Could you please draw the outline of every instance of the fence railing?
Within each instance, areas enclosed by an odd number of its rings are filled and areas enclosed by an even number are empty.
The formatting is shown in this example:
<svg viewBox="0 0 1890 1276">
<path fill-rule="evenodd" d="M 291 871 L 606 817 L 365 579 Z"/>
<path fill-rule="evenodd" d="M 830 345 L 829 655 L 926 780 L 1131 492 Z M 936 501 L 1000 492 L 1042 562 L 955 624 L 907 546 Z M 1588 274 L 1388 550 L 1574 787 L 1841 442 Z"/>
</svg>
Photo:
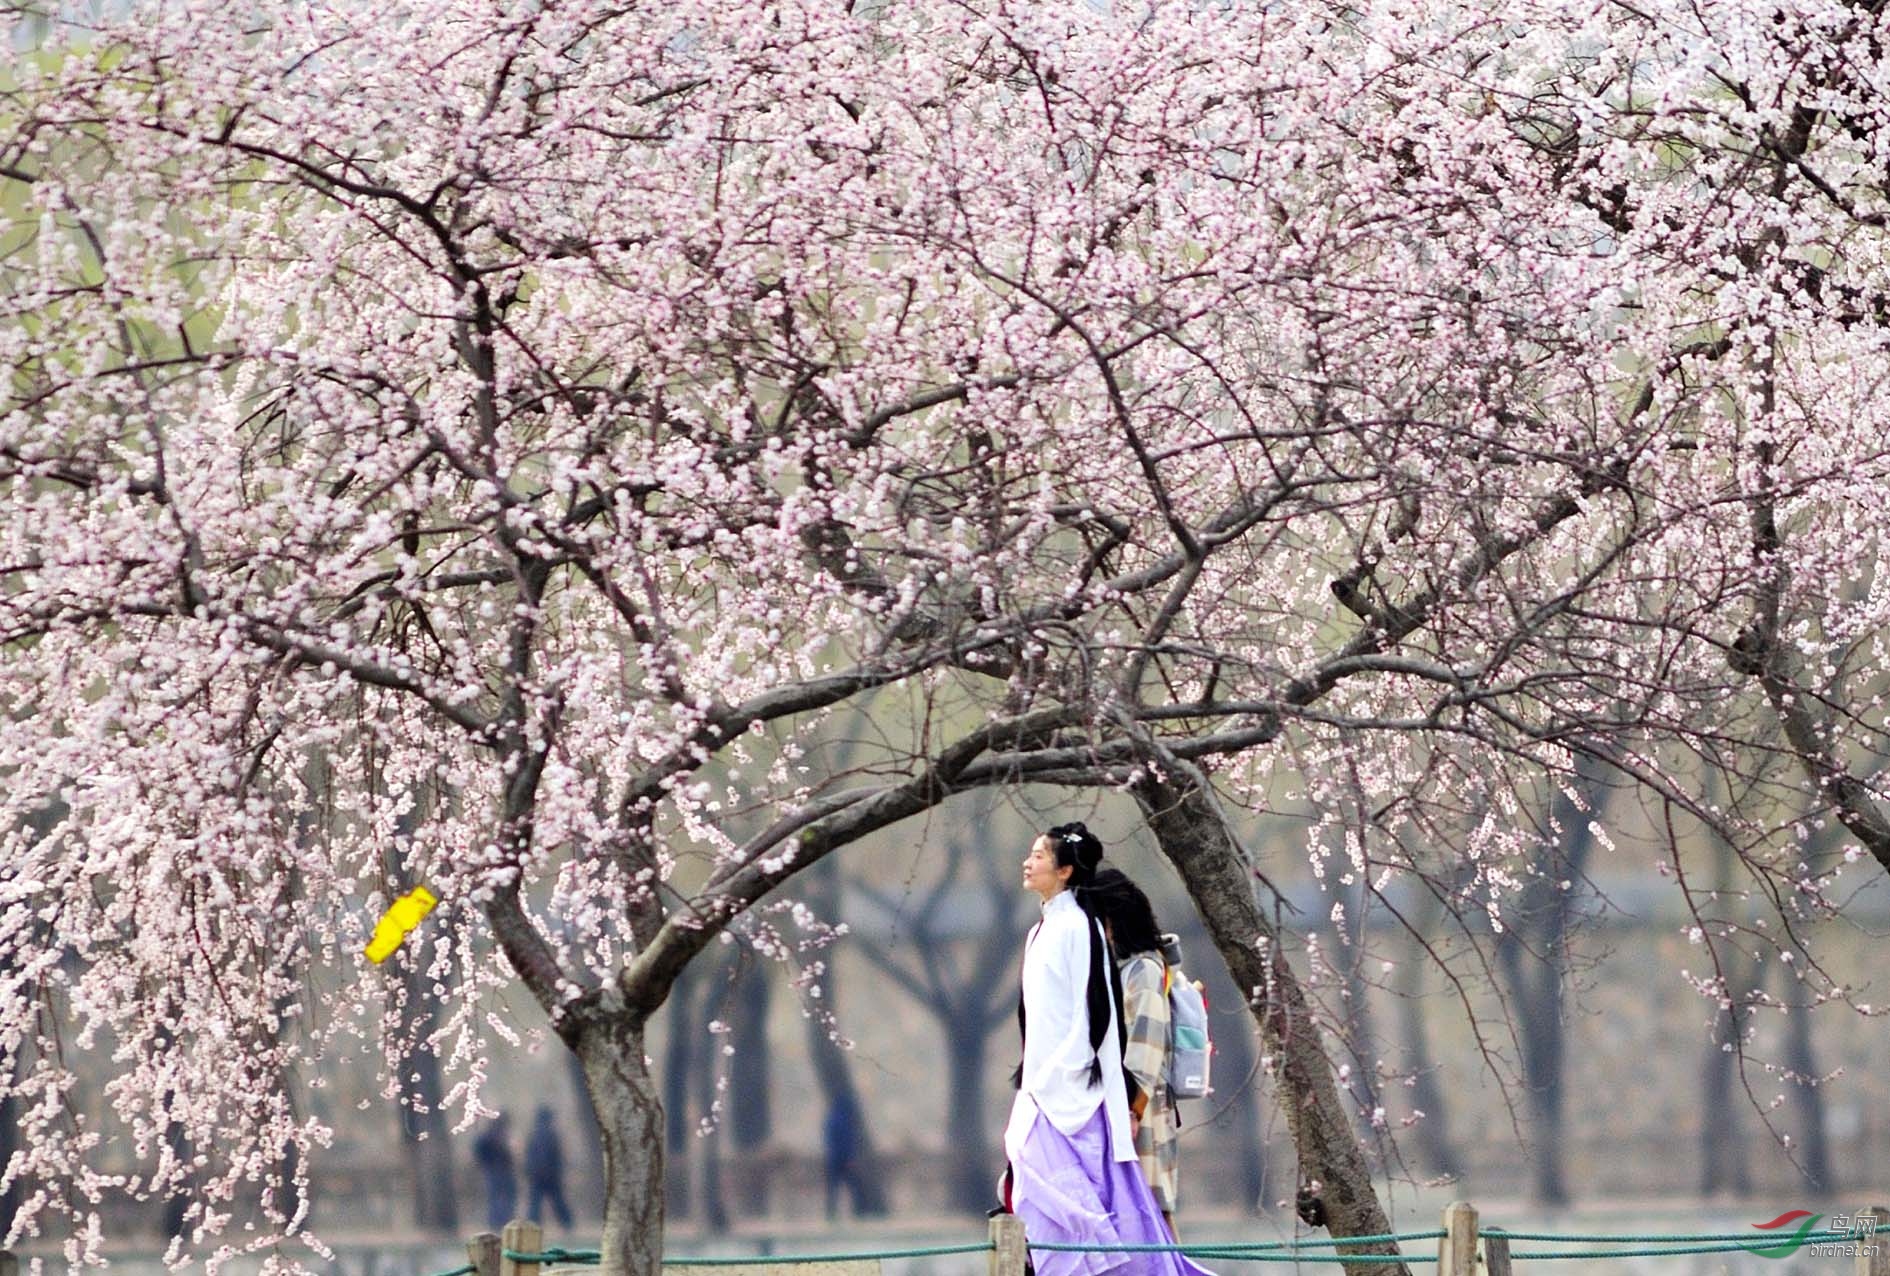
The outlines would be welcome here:
<svg viewBox="0 0 1890 1276">
<path fill-rule="evenodd" d="M 1312 1240 L 1104 1246 L 1030 1242 L 1022 1219 L 1009 1213 L 992 1217 L 983 1243 L 828 1254 L 665 1258 L 665 1268 L 744 1267 L 758 1276 L 800 1276 L 808 1263 L 852 1269 L 847 1276 L 877 1276 L 883 1260 L 985 1252 L 989 1276 L 1025 1276 L 1029 1251 L 1179 1252 L 1209 1263 L 1246 1262 L 1373 1266 L 1435 1264 L 1436 1276 L 1514 1276 L 1517 1262 L 1581 1261 L 1736 1252 L 1789 1247 L 1850 1245 L 1854 1251 L 1854 1276 L 1890 1276 L 1890 1207 L 1877 1206 L 1856 1215 L 1857 1225 L 1847 1230 L 1808 1230 L 1781 1237 L 1743 1233 L 1647 1234 L 1593 1234 L 1517 1231 L 1481 1226 L 1478 1209 L 1469 1202 L 1453 1202 L 1442 1211 L 1441 1226 L 1433 1230 Z M 468 1242 L 469 1264 L 440 1276 L 552 1276 L 552 1266 L 597 1264 L 597 1252 L 543 1248 L 539 1224 L 514 1221 L 499 1235 L 484 1233 Z M 1349 1254 L 1336 1251 L 1366 1244 L 1420 1244 L 1434 1241 L 1435 1253 Z M 1531 1250 L 1512 1249 L 1516 1241 L 1535 1245 Z"/>
<path fill-rule="evenodd" d="M 1435 1264 L 1436 1276 L 1514 1276 L 1516 1263 L 1765 1251 L 1778 1258 L 1807 1246 L 1851 1247 L 1855 1276 L 1890 1276 L 1890 1207 L 1876 1206 L 1858 1214 L 1851 1229 L 1799 1230 L 1788 1235 L 1755 1236 L 1752 1232 L 1695 1234 L 1573 1234 L 1484 1228 L 1473 1204 L 1457 1201 L 1444 1208 L 1440 1228 L 1424 1231 L 1297 1241 L 1217 1242 L 1164 1245 L 1075 1245 L 1029 1241 L 1022 1218 L 1006 1213 L 990 1218 L 986 1240 L 963 1244 L 831 1254 L 664 1258 L 664 1268 L 748 1268 L 752 1276 L 806 1276 L 806 1265 L 818 1264 L 843 1271 L 845 1276 L 879 1276 L 883 1260 L 986 1253 L 987 1276 L 1026 1276 L 1029 1251 L 1134 1252 L 1178 1252 L 1211 1263 L 1244 1262 L 1374 1266 Z M 597 1251 L 545 1247 L 541 1224 L 515 1219 L 500 1234 L 480 1233 L 466 1242 L 467 1263 L 436 1276 L 555 1276 L 554 1269 L 593 1266 L 601 1260 Z M 1335 1251 L 1361 1245 L 1409 1244 L 1435 1241 L 1435 1254 L 1348 1254 Z M 0 1250 L 0 1276 L 19 1276 L 19 1259 L 10 1251 Z M 1576 1248 L 1512 1250 L 1516 1242 Z"/>
</svg>

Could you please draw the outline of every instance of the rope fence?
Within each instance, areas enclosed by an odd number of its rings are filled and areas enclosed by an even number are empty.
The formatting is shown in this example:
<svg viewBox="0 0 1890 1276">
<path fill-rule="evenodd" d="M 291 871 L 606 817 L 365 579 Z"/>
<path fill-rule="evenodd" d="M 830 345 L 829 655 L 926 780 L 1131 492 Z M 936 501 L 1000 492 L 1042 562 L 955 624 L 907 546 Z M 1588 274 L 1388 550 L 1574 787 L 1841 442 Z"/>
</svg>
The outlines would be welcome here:
<svg viewBox="0 0 1890 1276">
<path fill-rule="evenodd" d="M 994 1242 L 987 1242 L 829 1255 L 822 1254 L 806 1255 L 770 1255 L 760 1258 L 750 1256 L 732 1257 L 677 1257 L 664 1259 L 664 1266 L 719 1266 L 752 1265 L 758 1262 L 769 1264 L 801 1264 L 821 1262 L 846 1262 L 939 1256 L 992 1251 Z"/>
<path fill-rule="evenodd" d="M 1380 1244 L 1439 1239 L 1444 1233 L 1440 1228 L 1423 1231 L 1291 1241 L 1241 1242 L 1207 1242 L 1196 1244 L 1126 1244 L 1109 1246 L 1042 1242 L 1029 1242 L 1029 1249 L 1056 1252 L 1181 1253 L 1188 1256 L 1214 1255 L 1224 1251 L 1282 1251 L 1350 1245 Z"/>
<path fill-rule="evenodd" d="M 1856 1227 L 1729 1233 L 1569 1233 L 1480 1228 L 1474 1206 L 1460 1201 L 1445 1208 L 1441 1228 L 1360 1236 L 1281 1241 L 1101 1245 L 1027 1241 L 1021 1219 L 1005 1213 L 990 1219 L 990 1236 L 982 1242 L 835 1253 L 665 1257 L 664 1268 L 862 1263 L 983 1253 L 989 1255 L 989 1276 L 1025 1276 L 1027 1252 L 1124 1253 L 1173 1253 L 1211 1262 L 1287 1263 L 1363 1267 L 1436 1265 L 1437 1276 L 1512 1276 L 1514 1262 L 1585 1261 L 1744 1252 L 1781 1259 L 1809 1247 L 1848 1247 L 1838 1255 L 1855 1258 L 1855 1276 L 1890 1276 L 1890 1238 L 1890 1208 L 1879 1206 L 1857 1215 Z M 540 1225 L 516 1221 L 506 1226 L 503 1237 L 483 1232 L 467 1244 L 470 1263 L 435 1276 L 547 1276 L 545 1265 L 589 1266 L 601 1263 L 600 1251 L 543 1246 Z M 1323 1252 L 1365 1246 L 1394 1246 L 1435 1241 L 1435 1254 Z M 1510 1250 L 1512 1242 L 1581 1248 Z"/>
</svg>

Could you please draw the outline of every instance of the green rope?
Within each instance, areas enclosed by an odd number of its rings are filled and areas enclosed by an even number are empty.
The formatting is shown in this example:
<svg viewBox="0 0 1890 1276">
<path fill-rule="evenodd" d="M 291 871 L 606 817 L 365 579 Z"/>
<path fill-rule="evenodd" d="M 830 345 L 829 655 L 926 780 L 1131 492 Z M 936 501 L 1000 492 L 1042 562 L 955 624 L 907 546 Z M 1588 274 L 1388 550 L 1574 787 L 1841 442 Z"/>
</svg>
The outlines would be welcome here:
<svg viewBox="0 0 1890 1276">
<path fill-rule="evenodd" d="M 1580 1235 L 1553 1233 L 1513 1231 L 1508 1229 L 1484 1228 L 1481 1234 L 1499 1233 L 1509 1239 L 1559 1243 L 1615 1244 L 1705 1243 L 1723 1241 L 1747 1241 L 1762 1247 L 1772 1246 L 1790 1238 L 1791 1234 L 1756 1234 L 1752 1232 L 1701 1234 L 1592 1234 Z M 1880 1224 L 1866 1232 L 1855 1229 L 1848 1231 L 1829 1230 L 1807 1233 L 1805 1244 L 1861 1239 L 1862 1236 L 1890 1232 L 1890 1224 Z"/>
<path fill-rule="evenodd" d="M 1201 1252 L 1199 1256 L 1221 1262 L 1276 1262 L 1318 1264 L 1396 1265 L 1417 1262 L 1435 1262 L 1434 1258 L 1411 1258 L 1394 1254 L 1347 1255 L 1329 1254 L 1309 1254 L 1287 1251 L 1267 1252 Z"/>
<path fill-rule="evenodd" d="M 839 1254 L 767 1254 L 727 1257 L 664 1257 L 662 1266 L 723 1266 L 792 1264 L 861 1261 L 895 1258 L 926 1257 L 991 1251 L 993 1245 L 989 1240 L 979 1243 Z M 503 1257 L 519 1262 L 591 1264 L 601 1262 L 600 1252 L 592 1250 L 565 1250 L 556 1248 L 537 1252 L 503 1251 Z"/>
<path fill-rule="evenodd" d="M 1049 1251 L 1111 1253 L 1176 1253 L 1211 1256 L 1258 1251 L 1288 1251 L 1300 1249 L 1387 1243 L 1437 1239 L 1445 1234 L 1442 1228 L 1416 1232 L 1340 1237 L 1299 1241 L 1225 1242 L 1206 1242 L 1195 1244 L 1133 1244 L 1101 1245 L 1026 1241 L 1030 1248 Z"/>
<path fill-rule="evenodd" d="M 1487 1236 L 1492 1233 L 1502 1234 L 1513 1240 L 1553 1240 L 1562 1244 L 1585 1244 L 1589 1246 L 1638 1246 L 1671 1242 L 1678 1244 L 1704 1244 L 1710 1240 L 1748 1240 L 1762 1249 L 1791 1237 L 1792 1233 L 1765 1234 L 1747 1233 L 1706 1233 L 1665 1236 L 1658 1234 L 1625 1234 L 1619 1237 L 1604 1233 L 1587 1236 L 1565 1233 L 1514 1233 L 1505 1227 L 1486 1227 L 1482 1233 Z M 1823 1244 L 1829 1240 L 1852 1240 L 1881 1233 L 1890 1233 L 1890 1223 L 1881 1223 L 1868 1231 L 1857 1229 L 1843 1233 L 1832 1231 L 1805 1234 L 1805 1244 Z"/>
<path fill-rule="evenodd" d="M 1663 1248 L 1653 1248 L 1563 1251 L 1528 1251 L 1512 1253 L 1511 1260 L 1600 1259 L 1613 1259 L 1631 1257 L 1655 1257 L 1710 1253 L 1745 1252 L 1768 1248 L 1762 1239 L 1759 1243 L 1752 1242 L 1705 1244 Z M 1828 1243 L 1809 1241 L 1805 1244 Z"/>
<path fill-rule="evenodd" d="M 1228 1249 L 1192 1249 L 1185 1252 L 1191 1256 L 1213 1260 L 1217 1263 L 1238 1262 L 1286 1262 L 1290 1263 L 1390 1265 L 1427 1262 L 1435 1262 L 1434 1257 L 1411 1257 L 1399 1254 L 1375 1254 L 1353 1255 L 1307 1253 L 1292 1249 L 1264 1251 Z"/>
<path fill-rule="evenodd" d="M 1384 1265 L 1435 1260 L 1391 1254 L 1310 1254 L 1306 1250 L 1438 1239 L 1445 1234 L 1441 1228 L 1422 1231 L 1308 1240 L 1177 1244 L 1092 1244 L 1027 1242 L 1030 1250 L 1099 1253 L 1174 1253 L 1223 1261 L 1288 1261 L 1304 1263 Z M 1652 1245 L 1656 1248 L 1528 1251 L 1511 1254 L 1513 1260 L 1597 1259 L 1670 1256 L 1747 1251 L 1779 1244 L 1785 1238 L 1741 1233 L 1683 1234 L 1569 1234 L 1488 1228 L 1482 1233 L 1517 1241 L 1596 1245 Z M 663 1266 L 728 1266 L 849 1262 L 956 1255 L 991 1251 L 994 1243 L 989 1242 L 835 1254 L 771 1254 L 730 1257 L 665 1257 Z M 587 1264 L 601 1263 L 600 1251 L 553 1248 L 534 1252 L 503 1250 L 502 1256 L 515 1262 Z M 1805 1234 L 1800 1245 L 1854 1242 L 1866 1237 L 1890 1232 L 1890 1222 L 1869 1229 L 1829 1230 Z M 477 1269 L 469 1263 L 437 1276 L 476 1276 Z"/>
<path fill-rule="evenodd" d="M 891 1258 L 926 1257 L 983 1252 L 994 1249 L 991 1241 L 981 1243 L 840 1254 L 776 1254 L 741 1257 L 684 1257 L 663 1259 L 665 1266 L 714 1266 L 752 1264 L 777 1264 L 864 1261 Z"/>
<path fill-rule="evenodd" d="M 596 1250 L 570 1250 L 559 1247 L 554 1247 L 538 1252 L 502 1250 L 501 1257 L 515 1262 L 534 1263 L 561 1263 L 592 1264 L 601 1263 L 601 1252 Z"/>
<path fill-rule="evenodd" d="M 1086 1245 L 1049 1243 L 1031 1243 L 1030 1248 L 1039 1250 L 1114 1253 L 1179 1253 L 1228 1261 L 1275 1261 L 1395 1263 L 1409 1261 L 1400 1255 L 1303 1255 L 1289 1242 L 1237 1242 L 1193 1245 L 1155 1244 Z M 994 1247 L 989 1241 L 982 1243 L 834 1254 L 770 1254 L 728 1257 L 666 1257 L 663 1266 L 732 1266 L 864 1261 L 988 1252 Z M 503 1257 L 516 1262 L 592 1264 L 602 1261 L 599 1251 L 554 1248 L 540 1251 L 503 1251 Z M 1306 1241 L 1304 1248 L 1434 1239 L 1443 1233 L 1434 1231 Z M 473 1271 L 470 1267 L 441 1276 L 462 1276 Z"/>
<path fill-rule="evenodd" d="M 987 1251 L 993 1247 L 985 1244 L 838 1255 L 763 1255 L 729 1258 L 664 1258 L 663 1266 L 743 1265 L 758 1264 L 836 1262 L 904 1257 L 919 1257 Z M 1387 1265 L 1431 1259 L 1410 1260 L 1398 1255 L 1310 1255 L 1281 1251 L 1260 1253 L 1240 1252 L 1224 1247 L 1190 1247 L 1186 1251 L 1222 1261 L 1295 1262 L 1323 1264 L 1353 1263 Z M 540 1263 L 596 1263 L 602 1260 L 596 1251 L 549 1250 L 538 1252 L 503 1251 L 503 1256 L 517 1262 Z M 1121 1252 L 1129 1247 L 1091 1247 L 1097 1252 Z M 474 1269 L 464 1268 L 440 1276 L 464 1276 Z"/>
<path fill-rule="evenodd" d="M 1745 1252 L 1777 1246 L 1788 1240 L 1797 1240 L 1800 1246 L 1857 1242 L 1866 1237 L 1890 1232 L 1890 1224 L 1879 1224 L 1867 1229 L 1829 1230 L 1807 1233 L 1804 1237 L 1754 1236 L 1751 1232 L 1680 1235 L 1644 1234 L 1582 1236 L 1552 1233 L 1501 1232 L 1510 1239 L 1560 1243 L 1613 1244 L 1658 1244 L 1659 1248 L 1584 1250 L 1576 1251 L 1525 1251 L 1511 1254 L 1512 1260 L 1602 1259 L 1674 1256 L 1708 1253 Z"/>
</svg>

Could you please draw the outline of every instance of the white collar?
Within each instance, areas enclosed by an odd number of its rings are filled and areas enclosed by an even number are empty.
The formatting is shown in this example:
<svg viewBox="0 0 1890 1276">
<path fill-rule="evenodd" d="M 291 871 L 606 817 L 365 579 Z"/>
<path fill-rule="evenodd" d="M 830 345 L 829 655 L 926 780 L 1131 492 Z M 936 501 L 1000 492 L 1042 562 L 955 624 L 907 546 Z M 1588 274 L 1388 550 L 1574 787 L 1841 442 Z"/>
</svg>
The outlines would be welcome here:
<svg viewBox="0 0 1890 1276">
<path fill-rule="evenodd" d="M 1047 917 L 1052 909 L 1065 908 L 1081 908 L 1075 902 L 1072 889 L 1067 887 L 1041 904 L 1043 914 Z"/>
</svg>

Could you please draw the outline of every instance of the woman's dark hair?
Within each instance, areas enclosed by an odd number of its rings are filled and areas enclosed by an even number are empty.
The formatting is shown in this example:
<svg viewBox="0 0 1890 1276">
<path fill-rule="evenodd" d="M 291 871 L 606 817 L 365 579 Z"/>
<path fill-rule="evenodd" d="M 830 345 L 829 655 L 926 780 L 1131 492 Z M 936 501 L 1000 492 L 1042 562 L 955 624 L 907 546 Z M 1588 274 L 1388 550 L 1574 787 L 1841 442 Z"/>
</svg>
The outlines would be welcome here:
<svg viewBox="0 0 1890 1276">
<path fill-rule="evenodd" d="M 1102 843 L 1080 821 L 1052 827 L 1045 835 L 1051 841 L 1056 865 L 1073 869 L 1068 886 L 1088 919 L 1090 962 L 1086 996 L 1090 1041 L 1093 1052 L 1088 1081 L 1091 1087 L 1101 1086 L 1102 1076 L 1100 1053 L 1113 1005 L 1120 1051 L 1126 1052 L 1126 1025 L 1123 1020 L 1120 978 L 1114 960 L 1109 960 L 1102 939 L 1101 919 L 1093 900 L 1093 887 L 1103 855 Z M 1021 994 L 1017 1010 L 1021 1038 L 1025 1030 L 1025 1012 Z"/>
<path fill-rule="evenodd" d="M 1104 854 L 1103 846 L 1081 821 L 1052 827 L 1044 835 L 1050 839 L 1057 866 L 1073 868 L 1069 883 L 1071 889 L 1086 887 L 1092 883 Z"/>
<path fill-rule="evenodd" d="M 1123 959 L 1144 952 L 1159 952 L 1162 947 L 1161 932 L 1149 898 L 1128 876 L 1115 868 L 1106 868 L 1097 872 L 1089 889 L 1089 896 L 1095 913 L 1108 927 L 1117 956 Z"/>
</svg>

